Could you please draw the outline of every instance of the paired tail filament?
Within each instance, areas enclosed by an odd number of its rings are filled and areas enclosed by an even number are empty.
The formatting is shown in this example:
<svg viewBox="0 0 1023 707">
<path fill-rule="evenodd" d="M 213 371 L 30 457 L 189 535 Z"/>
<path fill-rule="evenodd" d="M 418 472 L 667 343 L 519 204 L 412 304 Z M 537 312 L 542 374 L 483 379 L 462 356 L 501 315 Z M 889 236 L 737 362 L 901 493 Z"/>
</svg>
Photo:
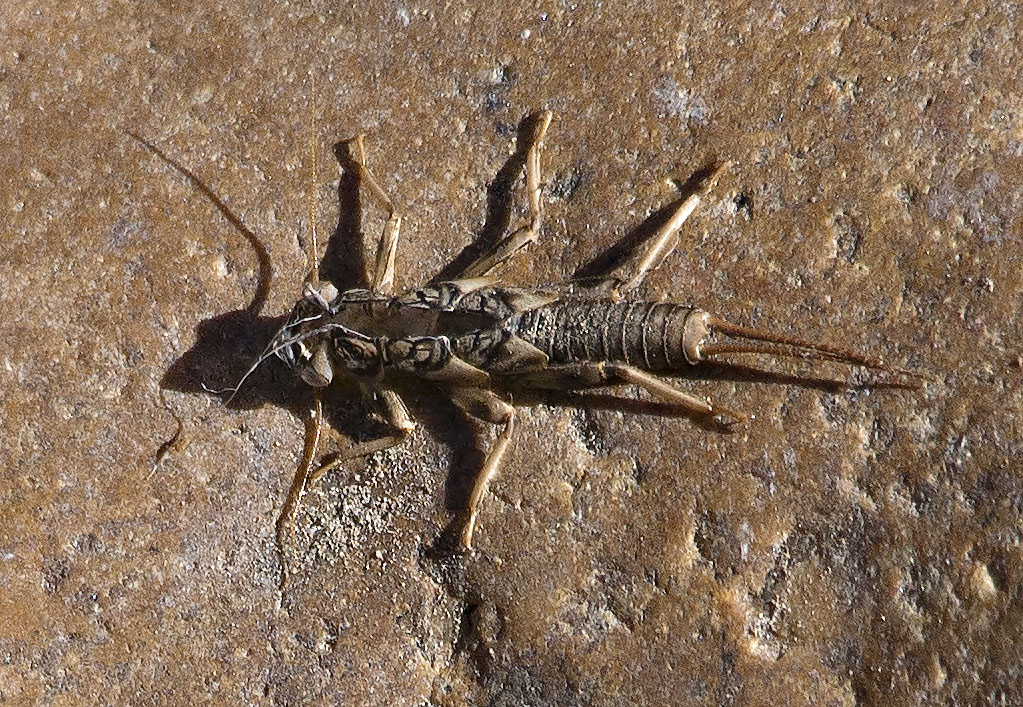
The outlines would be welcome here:
<svg viewBox="0 0 1023 707">
<path fill-rule="evenodd" d="M 827 361 L 862 367 L 902 378 L 912 379 L 915 387 L 928 378 L 919 372 L 887 364 L 879 358 L 865 355 L 848 348 L 821 343 L 801 338 L 734 324 L 715 315 L 705 313 L 702 319 L 709 335 L 724 335 L 730 339 L 722 341 L 714 340 L 708 341 L 702 336 L 694 352 L 698 360 L 725 354 L 757 354 L 801 359 L 813 361 Z"/>
</svg>

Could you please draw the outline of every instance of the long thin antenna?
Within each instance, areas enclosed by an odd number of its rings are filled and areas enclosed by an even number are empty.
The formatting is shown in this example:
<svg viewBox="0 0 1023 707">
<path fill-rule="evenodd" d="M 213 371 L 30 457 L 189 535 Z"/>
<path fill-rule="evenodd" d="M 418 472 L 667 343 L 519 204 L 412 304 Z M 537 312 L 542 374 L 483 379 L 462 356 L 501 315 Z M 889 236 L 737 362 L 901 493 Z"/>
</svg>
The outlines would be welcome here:
<svg viewBox="0 0 1023 707">
<path fill-rule="evenodd" d="M 310 147 L 312 168 L 309 195 L 309 216 L 311 232 L 311 248 L 310 259 L 312 267 L 308 280 L 311 284 L 315 285 L 319 283 L 318 264 L 318 252 L 316 206 L 317 170 L 317 156 L 316 121 L 315 110 L 313 110 L 313 124 L 310 133 Z M 311 91 L 312 95 L 309 99 L 314 107 L 316 103 L 316 85 L 315 72 L 309 71 Z"/>
</svg>

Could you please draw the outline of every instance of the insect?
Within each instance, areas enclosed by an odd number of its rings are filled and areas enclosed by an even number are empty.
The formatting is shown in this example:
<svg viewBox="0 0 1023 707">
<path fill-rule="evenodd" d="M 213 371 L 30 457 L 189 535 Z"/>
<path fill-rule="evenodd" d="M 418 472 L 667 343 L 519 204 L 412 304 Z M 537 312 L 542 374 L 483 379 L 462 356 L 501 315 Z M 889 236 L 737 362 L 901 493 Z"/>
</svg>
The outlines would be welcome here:
<svg viewBox="0 0 1023 707">
<path fill-rule="evenodd" d="M 706 417 L 727 428 L 743 420 L 742 415 L 713 401 L 694 396 L 659 378 L 726 355 L 756 354 L 838 362 L 898 375 L 920 376 L 847 349 L 738 325 L 686 303 L 632 301 L 626 296 L 673 247 L 679 230 L 721 168 L 707 170 L 690 193 L 670 208 L 668 218 L 610 273 L 611 293 L 588 298 L 555 288 L 514 287 L 493 274 L 501 264 L 536 240 L 542 221 L 540 149 L 551 120 L 551 112 L 538 114 L 523 163 L 529 211 L 528 223 L 511 232 L 450 280 L 429 283 L 407 292 L 394 293 L 395 257 L 402 219 L 368 168 L 362 138 L 354 139 L 357 157 L 353 164 L 362 182 L 388 213 L 366 288 L 341 291 L 320 277 L 312 238 L 312 268 L 299 299 L 282 326 L 232 392 L 265 360 L 276 356 L 316 392 L 312 418 L 315 422 L 299 469 L 277 525 L 279 546 L 284 526 L 295 513 L 308 486 L 342 462 L 402 443 L 415 426 L 395 384 L 415 378 L 433 384 L 470 416 L 500 429 L 472 485 L 460 540 L 461 547 L 471 549 L 488 484 L 498 470 L 515 431 L 516 409 L 502 392 L 514 389 L 569 391 L 630 384 L 688 414 Z M 355 382 L 367 399 L 377 406 L 393 433 L 328 456 L 314 467 L 323 424 L 321 391 L 341 378 Z"/>
</svg>

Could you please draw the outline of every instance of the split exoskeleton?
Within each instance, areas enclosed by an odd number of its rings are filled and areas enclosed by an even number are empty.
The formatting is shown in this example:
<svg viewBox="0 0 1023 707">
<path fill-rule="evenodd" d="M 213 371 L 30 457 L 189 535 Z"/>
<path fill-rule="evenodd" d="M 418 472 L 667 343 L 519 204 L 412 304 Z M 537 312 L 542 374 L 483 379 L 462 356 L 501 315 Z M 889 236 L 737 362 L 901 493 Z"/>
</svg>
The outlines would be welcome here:
<svg viewBox="0 0 1023 707">
<path fill-rule="evenodd" d="M 393 384 L 399 378 L 419 378 L 435 384 L 471 417 L 502 427 L 476 477 L 469 498 L 461 545 L 470 549 L 487 485 L 500 465 L 513 434 L 516 410 L 500 392 L 514 387 L 538 390 L 574 390 L 631 384 L 689 414 L 710 417 L 727 426 L 742 420 L 741 415 L 715 403 L 689 394 L 653 375 L 677 372 L 723 354 L 751 353 L 834 361 L 902 375 L 916 375 L 851 351 L 736 325 L 687 304 L 628 301 L 626 296 L 674 245 L 679 230 L 721 168 L 709 170 L 689 193 L 674 203 L 665 222 L 607 277 L 615 284 L 610 294 L 589 299 L 560 291 L 505 286 L 491 272 L 537 237 L 541 221 L 540 145 L 552 116 L 548 111 L 538 115 L 532 140 L 525 151 L 524 167 L 530 219 L 449 281 L 435 282 L 403 294 L 393 293 L 395 255 L 401 220 L 366 166 L 361 138 L 355 143 L 360 178 L 389 213 L 367 288 L 339 291 L 312 269 L 301 298 L 255 365 L 275 354 L 312 387 L 320 390 L 341 376 L 356 381 L 368 399 L 375 401 L 394 434 L 331 455 L 314 468 L 323 415 L 317 395 L 313 434 L 278 524 L 278 543 L 309 484 L 345 460 L 384 449 L 402 441 L 415 427 Z"/>
</svg>

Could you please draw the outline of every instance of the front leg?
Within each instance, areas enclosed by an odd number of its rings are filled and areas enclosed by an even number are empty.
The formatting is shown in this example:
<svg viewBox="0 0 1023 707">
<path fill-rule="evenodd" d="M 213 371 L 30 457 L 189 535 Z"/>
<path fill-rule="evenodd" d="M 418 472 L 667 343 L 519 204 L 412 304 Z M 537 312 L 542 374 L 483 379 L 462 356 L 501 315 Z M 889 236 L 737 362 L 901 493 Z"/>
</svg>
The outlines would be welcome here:
<svg viewBox="0 0 1023 707">
<path fill-rule="evenodd" d="M 314 389 L 314 404 L 306 423 L 306 432 L 303 453 L 284 504 L 276 522 L 276 544 L 281 561 L 280 590 L 283 594 L 288 578 L 285 548 L 285 534 L 290 531 L 293 535 L 294 527 L 293 521 L 309 483 L 310 473 L 323 431 L 323 409 L 321 393 Z"/>
<path fill-rule="evenodd" d="M 354 139 L 357 154 L 355 163 L 359 171 L 359 175 L 365 182 L 373 196 L 386 210 L 388 214 L 377 249 L 373 271 L 370 278 L 370 286 L 373 291 L 382 294 L 389 294 L 393 291 L 395 260 L 402 218 L 396 211 L 394 205 L 373 176 L 367 165 L 366 154 L 361 134 Z"/>
<path fill-rule="evenodd" d="M 415 428 L 415 424 L 401 398 L 396 392 L 370 384 L 362 383 L 364 397 L 376 400 L 381 407 L 384 418 L 394 432 L 389 435 L 357 444 L 345 450 L 329 454 L 323 459 L 318 467 L 309 474 L 308 484 L 316 483 L 322 476 L 349 460 L 362 457 L 388 449 L 404 442 Z"/>
</svg>

